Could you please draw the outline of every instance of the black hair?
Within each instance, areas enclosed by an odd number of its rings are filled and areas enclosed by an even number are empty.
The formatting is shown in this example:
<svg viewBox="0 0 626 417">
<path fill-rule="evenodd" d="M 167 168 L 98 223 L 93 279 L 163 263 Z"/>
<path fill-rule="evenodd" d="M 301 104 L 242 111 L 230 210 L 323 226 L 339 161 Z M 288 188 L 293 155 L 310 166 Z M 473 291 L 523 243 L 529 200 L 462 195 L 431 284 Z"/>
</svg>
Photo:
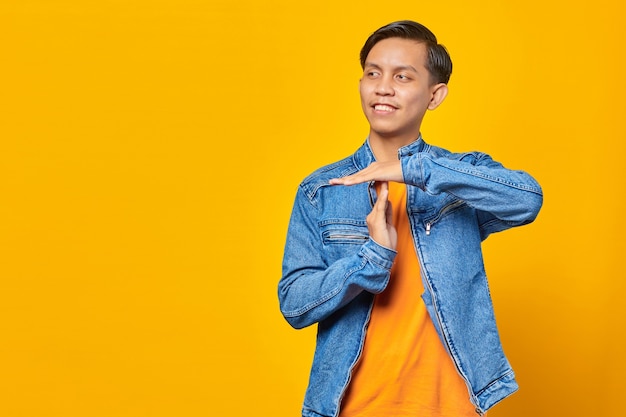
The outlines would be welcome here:
<svg viewBox="0 0 626 417">
<path fill-rule="evenodd" d="M 401 38 L 414 40 L 425 44 L 427 49 L 427 59 L 426 66 L 435 83 L 448 83 L 452 70 L 452 61 L 446 48 L 437 42 L 436 36 L 427 28 L 421 24 L 408 20 L 404 20 L 391 23 L 380 28 L 370 35 L 360 52 L 360 59 L 361 67 L 364 68 L 367 57 L 372 48 L 381 40 L 389 38 Z"/>
</svg>

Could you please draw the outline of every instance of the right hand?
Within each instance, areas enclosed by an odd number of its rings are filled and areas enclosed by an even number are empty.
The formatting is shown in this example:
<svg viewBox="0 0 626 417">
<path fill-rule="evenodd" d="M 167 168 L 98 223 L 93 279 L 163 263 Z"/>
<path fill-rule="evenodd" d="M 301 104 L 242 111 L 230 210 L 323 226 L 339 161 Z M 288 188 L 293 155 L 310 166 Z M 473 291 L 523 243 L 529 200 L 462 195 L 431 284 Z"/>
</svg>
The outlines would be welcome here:
<svg viewBox="0 0 626 417">
<path fill-rule="evenodd" d="M 397 245 L 397 232 L 393 224 L 392 212 L 392 208 L 391 204 L 388 200 L 388 181 L 382 181 L 378 195 L 378 198 L 372 210 L 366 218 L 367 225 L 369 230 L 370 238 L 380 245 L 395 250 Z"/>
</svg>

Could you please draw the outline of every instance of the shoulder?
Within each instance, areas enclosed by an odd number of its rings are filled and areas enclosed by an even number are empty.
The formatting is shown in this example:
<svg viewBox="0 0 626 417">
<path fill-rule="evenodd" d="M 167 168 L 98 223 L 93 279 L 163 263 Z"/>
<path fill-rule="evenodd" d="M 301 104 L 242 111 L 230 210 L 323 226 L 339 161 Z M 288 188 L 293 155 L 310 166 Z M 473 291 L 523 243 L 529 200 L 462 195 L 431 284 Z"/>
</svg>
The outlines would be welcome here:
<svg viewBox="0 0 626 417">
<path fill-rule="evenodd" d="M 354 155 L 353 155 L 324 166 L 317 169 L 306 177 L 300 184 L 300 188 L 309 199 L 312 200 L 320 189 L 327 186 L 330 186 L 329 181 L 331 179 L 350 175 L 357 172 L 358 168 L 354 162 Z"/>
<path fill-rule="evenodd" d="M 477 151 L 461 152 L 453 152 L 447 149 L 440 147 L 432 145 L 427 145 L 425 152 L 429 154 L 430 156 L 435 158 L 442 157 L 451 160 L 456 160 L 470 163 L 475 164 L 486 159 L 488 160 L 492 158 L 485 153 Z"/>
</svg>

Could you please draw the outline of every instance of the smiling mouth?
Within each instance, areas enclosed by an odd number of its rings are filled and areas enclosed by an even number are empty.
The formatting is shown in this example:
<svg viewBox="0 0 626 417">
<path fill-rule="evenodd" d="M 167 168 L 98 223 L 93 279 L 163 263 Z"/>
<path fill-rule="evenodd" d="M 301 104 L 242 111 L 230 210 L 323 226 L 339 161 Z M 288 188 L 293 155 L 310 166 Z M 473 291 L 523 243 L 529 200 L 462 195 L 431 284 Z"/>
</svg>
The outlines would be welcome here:
<svg viewBox="0 0 626 417">
<path fill-rule="evenodd" d="M 386 112 L 392 112 L 396 110 L 396 108 L 389 105 L 383 104 L 375 104 L 373 107 L 375 111 Z"/>
</svg>

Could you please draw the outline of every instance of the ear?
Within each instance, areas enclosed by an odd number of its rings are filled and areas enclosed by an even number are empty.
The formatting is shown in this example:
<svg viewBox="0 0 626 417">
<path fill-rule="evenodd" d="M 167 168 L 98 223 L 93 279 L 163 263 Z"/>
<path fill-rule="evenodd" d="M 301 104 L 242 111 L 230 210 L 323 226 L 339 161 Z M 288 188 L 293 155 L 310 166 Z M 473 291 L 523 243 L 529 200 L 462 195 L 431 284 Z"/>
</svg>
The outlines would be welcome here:
<svg viewBox="0 0 626 417">
<path fill-rule="evenodd" d="M 443 101 L 446 97 L 448 93 L 448 89 L 447 84 L 443 83 L 439 83 L 431 87 L 431 93 L 432 95 L 431 100 L 428 106 L 428 110 L 433 110 L 437 108 Z"/>
</svg>

